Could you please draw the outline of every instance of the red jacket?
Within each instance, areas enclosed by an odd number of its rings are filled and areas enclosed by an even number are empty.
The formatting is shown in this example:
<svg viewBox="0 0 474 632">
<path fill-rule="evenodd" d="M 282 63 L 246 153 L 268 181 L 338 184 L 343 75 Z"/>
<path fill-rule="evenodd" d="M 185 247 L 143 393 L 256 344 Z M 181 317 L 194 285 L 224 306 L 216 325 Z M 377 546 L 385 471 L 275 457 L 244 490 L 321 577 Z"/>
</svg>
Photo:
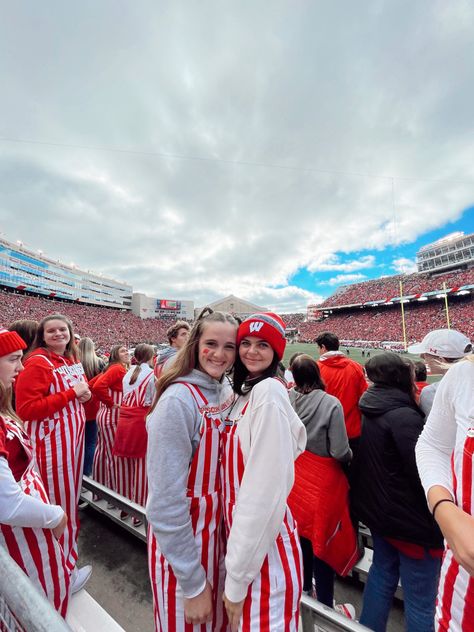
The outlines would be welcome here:
<svg viewBox="0 0 474 632">
<path fill-rule="evenodd" d="M 331 457 L 322 457 L 306 451 L 295 461 L 295 483 L 288 499 L 288 503 L 297 523 L 298 533 L 312 542 L 313 551 L 316 556 L 327 563 L 341 576 L 346 576 L 358 560 L 359 554 L 356 534 L 350 518 L 348 498 L 349 488 L 348 482 L 339 462 Z"/>
<path fill-rule="evenodd" d="M 318 361 L 321 376 L 326 386 L 326 392 L 338 398 L 342 405 L 344 413 L 347 434 L 349 439 L 359 437 L 361 433 L 361 414 L 358 407 L 359 399 L 368 387 L 362 367 L 356 362 L 342 354 L 330 355 L 323 359 Z"/>
<path fill-rule="evenodd" d="M 121 363 L 114 364 L 102 374 L 97 377 L 92 385 L 92 390 L 93 396 L 110 408 L 114 406 L 114 402 L 109 393 L 109 389 L 115 391 L 122 392 L 123 388 L 123 378 L 127 371 Z"/>
<path fill-rule="evenodd" d="M 16 407 L 19 417 L 25 421 L 42 420 L 52 416 L 66 407 L 68 403 L 77 398 L 73 387 L 51 394 L 50 389 L 54 379 L 54 371 L 65 367 L 71 372 L 74 382 L 79 378 L 87 381 L 81 364 L 75 360 L 65 358 L 43 348 L 38 348 L 28 355 L 24 365 L 24 369 L 18 376 L 16 380 Z M 49 361 L 45 360 L 45 356 Z"/>
</svg>

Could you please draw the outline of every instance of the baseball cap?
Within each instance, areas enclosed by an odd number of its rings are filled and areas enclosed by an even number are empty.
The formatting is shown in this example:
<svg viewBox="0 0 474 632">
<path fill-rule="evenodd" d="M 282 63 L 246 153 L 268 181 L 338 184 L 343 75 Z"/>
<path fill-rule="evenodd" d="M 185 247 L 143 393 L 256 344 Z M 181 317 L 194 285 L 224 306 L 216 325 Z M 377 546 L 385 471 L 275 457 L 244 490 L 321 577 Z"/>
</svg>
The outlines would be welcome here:
<svg viewBox="0 0 474 632">
<path fill-rule="evenodd" d="M 444 358 L 459 358 L 472 353 L 472 345 L 470 340 L 463 334 L 457 330 L 449 329 L 439 329 L 430 332 L 425 336 L 421 342 L 408 347 L 408 353 L 421 354 L 425 353 Z"/>
</svg>

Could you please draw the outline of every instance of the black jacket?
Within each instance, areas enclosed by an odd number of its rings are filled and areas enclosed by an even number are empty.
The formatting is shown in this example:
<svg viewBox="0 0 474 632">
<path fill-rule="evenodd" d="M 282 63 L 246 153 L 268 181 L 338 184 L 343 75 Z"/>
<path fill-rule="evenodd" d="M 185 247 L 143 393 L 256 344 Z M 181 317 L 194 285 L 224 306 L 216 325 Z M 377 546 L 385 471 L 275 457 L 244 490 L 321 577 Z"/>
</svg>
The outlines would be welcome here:
<svg viewBox="0 0 474 632">
<path fill-rule="evenodd" d="M 415 458 L 415 446 L 424 424 L 424 414 L 408 395 L 396 388 L 383 385 L 372 385 L 361 398 L 359 405 L 362 415 L 362 430 L 359 449 L 354 463 L 352 497 L 356 515 L 377 535 L 398 539 L 432 548 L 443 548 L 443 538 L 428 509 L 426 499 L 418 474 Z"/>
</svg>

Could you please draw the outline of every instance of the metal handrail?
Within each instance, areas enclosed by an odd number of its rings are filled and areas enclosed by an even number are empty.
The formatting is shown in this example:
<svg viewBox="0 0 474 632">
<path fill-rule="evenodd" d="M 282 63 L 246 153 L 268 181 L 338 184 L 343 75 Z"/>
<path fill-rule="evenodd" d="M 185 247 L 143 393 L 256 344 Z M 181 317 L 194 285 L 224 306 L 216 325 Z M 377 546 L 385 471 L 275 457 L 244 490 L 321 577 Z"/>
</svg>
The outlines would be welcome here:
<svg viewBox="0 0 474 632">
<path fill-rule="evenodd" d="M 327 632 L 367 632 L 369 629 L 356 621 L 350 619 L 340 614 L 331 608 L 306 595 L 302 595 L 300 604 L 301 626 L 303 632 L 315 632 L 315 630 Z"/>
<path fill-rule="evenodd" d="M 5 620 L 6 629 L 16 631 L 23 628 L 29 632 L 71 632 L 70 628 L 42 593 L 33 585 L 31 581 L 11 557 L 3 546 L 0 546 L 0 609 L 3 604 L 11 615 L 10 620 L 14 622 L 14 627 L 7 627 L 11 624 Z M 0 612 L 0 624 L 3 619 Z"/>
</svg>

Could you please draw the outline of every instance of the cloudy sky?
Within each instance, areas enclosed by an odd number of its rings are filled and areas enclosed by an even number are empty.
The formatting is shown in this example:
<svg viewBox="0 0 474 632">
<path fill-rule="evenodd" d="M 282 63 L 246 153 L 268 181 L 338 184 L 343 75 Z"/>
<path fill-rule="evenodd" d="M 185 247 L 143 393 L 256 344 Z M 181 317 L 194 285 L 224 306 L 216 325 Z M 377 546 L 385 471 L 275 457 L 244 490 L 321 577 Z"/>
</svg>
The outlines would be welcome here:
<svg viewBox="0 0 474 632">
<path fill-rule="evenodd" d="M 469 0 L 278 1 L 108 0 L 75 2 L 30 0 L 3 4 L 0 36 L 0 230 L 8 240 L 18 240 L 53 257 L 130 282 L 136 290 L 161 298 L 193 299 L 198 306 L 231 293 L 281 312 L 304 309 L 308 302 L 330 294 L 341 284 L 412 269 L 417 248 L 455 230 L 474 232 L 474 4 Z"/>
</svg>

